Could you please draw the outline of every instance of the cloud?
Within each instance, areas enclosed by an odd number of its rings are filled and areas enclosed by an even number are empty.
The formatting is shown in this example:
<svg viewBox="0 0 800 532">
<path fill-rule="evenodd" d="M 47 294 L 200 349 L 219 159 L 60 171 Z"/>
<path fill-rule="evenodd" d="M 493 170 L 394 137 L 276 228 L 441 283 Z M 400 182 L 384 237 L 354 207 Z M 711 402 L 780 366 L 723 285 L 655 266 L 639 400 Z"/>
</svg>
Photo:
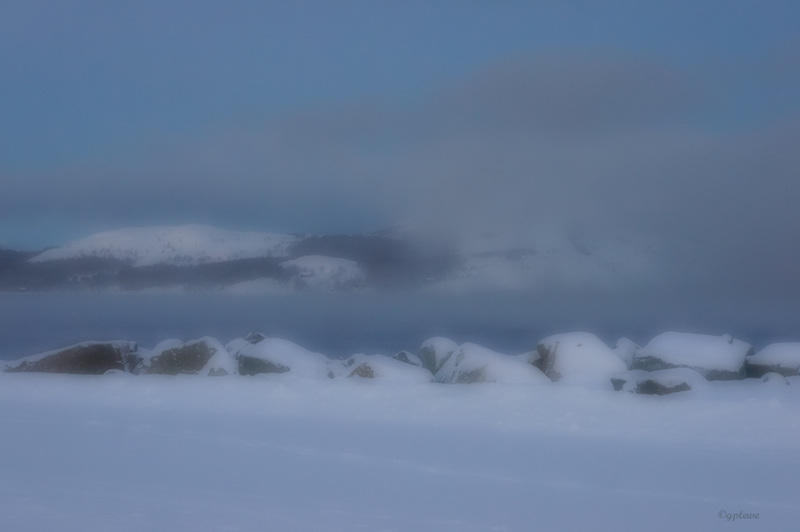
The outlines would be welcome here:
<svg viewBox="0 0 800 532">
<path fill-rule="evenodd" d="M 767 278 L 774 287 L 787 286 L 800 259 L 792 234 L 798 225 L 800 116 L 791 98 L 776 99 L 782 108 L 753 118 L 745 80 L 754 71 L 775 72 L 774 62 L 749 62 L 747 68 L 688 68 L 655 58 L 609 50 L 587 53 L 561 51 L 495 62 L 470 76 L 430 90 L 424 97 L 404 103 L 374 100 L 323 104 L 302 111 L 209 125 L 191 134 L 168 136 L 156 133 L 100 160 L 29 172 L 6 172 L 7 192 L 0 200 L 3 217 L 36 217 L 42 214 L 122 225 L 192 221 L 224 224 L 249 229 L 328 232 L 373 230 L 410 216 L 423 221 L 427 228 L 444 232 L 489 230 L 523 234 L 532 226 L 546 224 L 620 234 L 638 234 L 703 274 L 699 277 L 729 282 Z M 763 98 L 787 92 L 781 77 L 761 75 L 758 95 Z"/>
</svg>

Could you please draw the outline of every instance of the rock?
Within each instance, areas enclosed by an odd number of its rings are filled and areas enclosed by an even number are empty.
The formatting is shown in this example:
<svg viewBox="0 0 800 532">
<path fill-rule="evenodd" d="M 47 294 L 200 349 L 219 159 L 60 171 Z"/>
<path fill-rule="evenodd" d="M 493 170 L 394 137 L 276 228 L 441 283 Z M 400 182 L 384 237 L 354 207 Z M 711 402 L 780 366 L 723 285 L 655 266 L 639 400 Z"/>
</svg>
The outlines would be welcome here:
<svg viewBox="0 0 800 532">
<path fill-rule="evenodd" d="M 399 360 L 381 355 L 369 355 L 357 354 L 342 362 L 341 366 L 345 371 L 338 371 L 339 375 L 345 375 L 350 378 L 354 377 L 379 380 L 400 383 L 428 383 L 433 381 L 433 375 L 424 368 L 403 362 Z"/>
<path fill-rule="evenodd" d="M 616 343 L 613 352 L 627 365 L 629 369 L 632 367 L 634 355 L 637 350 L 641 349 L 641 347 L 629 339 L 622 336 Z"/>
<path fill-rule="evenodd" d="M 486 382 L 521 383 L 535 383 L 539 384 L 549 382 L 542 372 L 530 363 L 530 354 L 514 356 L 499 353 L 472 343 L 465 343 L 457 348 L 434 377 L 437 382 L 453 384 L 464 384 Z"/>
<path fill-rule="evenodd" d="M 266 335 L 255 331 L 253 331 L 244 337 L 244 340 L 251 344 L 256 344 L 262 340 L 266 339 Z"/>
<path fill-rule="evenodd" d="M 214 376 L 234 374 L 239 371 L 233 360 L 219 341 L 209 336 L 184 343 L 179 340 L 169 340 L 159 343 L 152 351 L 149 357 L 145 359 L 137 366 L 135 373 L 142 374 L 161 374 L 166 375 L 193 374 Z"/>
<path fill-rule="evenodd" d="M 631 393 L 651 395 L 664 395 L 694 389 L 702 386 L 707 381 L 699 372 L 686 368 L 674 368 L 662 370 L 649 371 L 636 370 L 611 378 L 614 389 L 618 391 L 623 390 Z"/>
<path fill-rule="evenodd" d="M 422 367 L 423 365 L 421 360 L 418 356 L 411 353 L 407 351 L 400 351 L 391 358 L 405 363 L 413 366 Z"/>
<path fill-rule="evenodd" d="M 770 372 L 765 374 L 761 377 L 761 382 L 767 383 L 771 385 L 790 385 L 789 380 L 784 376 L 779 373 L 774 372 Z"/>
<path fill-rule="evenodd" d="M 746 359 L 747 369 L 746 367 L 747 375 L 751 377 L 761 377 L 769 373 L 777 373 L 785 377 L 800 375 L 800 343 L 775 343 L 769 345 L 754 355 L 750 356 Z"/>
<path fill-rule="evenodd" d="M 746 357 L 753 353 L 750 344 L 734 339 L 729 335 L 716 336 L 690 333 L 668 332 L 655 337 L 643 348 L 635 351 L 632 368 L 647 371 L 677 368 L 687 368 L 695 370 L 709 380 L 724 380 L 741 379 L 746 376 L 745 365 Z"/>
<path fill-rule="evenodd" d="M 285 374 L 293 377 L 314 378 L 328 378 L 328 358 L 321 354 L 312 352 L 290 341 L 277 338 L 265 338 L 253 344 L 244 338 L 232 341 L 226 348 L 229 353 L 237 361 L 239 374 L 251 376 L 259 374 Z"/>
<path fill-rule="evenodd" d="M 553 381 L 559 381 L 563 379 L 580 382 L 587 381 L 607 381 L 612 375 L 623 372 L 628 369 L 622 359 L 594 334 L 583 332 L 576 332 L 549 336 L 538 343 L 537 350 L 540 356 L 538 367 Z"/>
<path fill-rule="evenodd" d="M 125 358 L 131 354 L 136 352 L 138 348 L 136 343 L 127 341 L 116 341 L 112 342 L 85 342 L 61 349 L 35 355 L 7 363 L 5 372 L 34 372 L 101 375 L 111 370 L 125 370 Z"/>
<path fill-rule="evenodd" d="M 441 337 L 433 337 L 423 342 L 420 348 L 418 355 L 423 367 L 435 375 L 458 348 L 458 344 L 449 339 Z"/>
</svg>

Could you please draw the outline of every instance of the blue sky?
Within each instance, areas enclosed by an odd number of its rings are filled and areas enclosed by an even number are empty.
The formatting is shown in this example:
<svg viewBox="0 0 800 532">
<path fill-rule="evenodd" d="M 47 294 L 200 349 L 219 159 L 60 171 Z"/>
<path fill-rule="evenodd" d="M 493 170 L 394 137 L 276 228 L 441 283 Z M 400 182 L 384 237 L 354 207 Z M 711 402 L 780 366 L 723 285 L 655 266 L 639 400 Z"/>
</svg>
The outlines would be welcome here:
<svg viewBox="0 0 800 532">
<path fill-rule="evenodd" d="M 744 1 L 562 2 L 469 1 L 257 2 L 49 2 L 36 0 L 0 3 L 0 180 L 0 244 L 26 248 L 58 244 L 94 231 L 139 225 L 205 223 L 233 229 L 325 233 L 373 231 L 407 219 L 419 219 L 438 229 L 521 231 L 533 224 L 584 226 L 608 232 L 633 232 L 698 257 L 710 267 L 735 263 L 745 276 L 757 262 L 741 259 L 743 252 L 789 277 L 798 258 L 796 242 L 800 124 L 800 6 L 796 2 Z"/>
</svg>

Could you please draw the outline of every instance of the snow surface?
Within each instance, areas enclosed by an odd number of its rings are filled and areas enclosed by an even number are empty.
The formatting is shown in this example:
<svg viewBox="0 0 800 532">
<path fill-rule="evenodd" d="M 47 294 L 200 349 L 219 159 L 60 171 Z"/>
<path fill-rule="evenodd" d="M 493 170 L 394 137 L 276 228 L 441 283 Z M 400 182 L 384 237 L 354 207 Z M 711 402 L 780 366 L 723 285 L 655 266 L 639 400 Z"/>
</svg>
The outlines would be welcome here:
<svg viewBox="0 0 800 532">
<path fill-rule="evenodd" d="M 767 346 L 754 355 L 748 358 L 749 363 L 755 365 L 777 366 L 789 370 L 794 370 L 795 373 L 800 374 L 800 342 L 787 342 L 785 343 L 774 343 Z"/>
<path fill-rule="evenodd" d="M 636 351 L 635 358 L 654 357 L 673 366 L 683 366 L 708 370 L 738 372 L 743 366 L 747 355 L 751 349 L 751 345 L 742 341 L 734 339 L 729 335 L 716 336 L 702 334 L 675 332 L 667 332 L 654 337 L 643 349 Z"/>
<path fill-rule="evenodd" d="M 70 242 L 63 246 L 49 250 L 31 259 L 35 262 L 86 257 L 122 260 L 138 267 L 165 264 L 189 266 L 240 259 L 288 256 L 289 247 L 297 241 L 297 237 L 281 234 L 228 231 L 212 227 L 195 224 L 169 227 L 130 228 L 100 233 Z"/>
<path fill-rule="evenodd" d="M 81 532 L 89 530 L 140 531 L 415 531 L 647 530 L 651 531 L 794 530 L 800 513 L 800 454 L 800 386 L 769 386 L 756 379 L 738 382 L 712 382 L 703 390 L 657 397 L 571 387 L 499 384 L 390 386 L 361 379 L 269 380 L 239 377 L 89 376 L 35 374 L 0 374 L 0 526 L 3 530 Z M 729 522 L 725 516 L 740 512 L 758 514 L 758 520 Z"/>
</svg>

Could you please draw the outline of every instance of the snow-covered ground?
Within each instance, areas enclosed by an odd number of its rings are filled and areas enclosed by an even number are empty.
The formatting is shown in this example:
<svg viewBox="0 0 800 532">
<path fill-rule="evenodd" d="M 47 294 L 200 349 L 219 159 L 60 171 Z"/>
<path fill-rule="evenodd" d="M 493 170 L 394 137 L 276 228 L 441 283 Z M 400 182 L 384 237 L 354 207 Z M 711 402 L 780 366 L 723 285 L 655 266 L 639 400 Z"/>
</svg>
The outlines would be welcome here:
<svg viewBox="0 0 800 532">
<path fill-rule="evenodd" d="M 790 376 L 791 385 L 753 380 L 708 383 L 704 388 L 662 397 L 638 395 L 557 383 L 409 384 L 366 379 L 309 380 L 300 378 L 256 377 L 0 374 L 0 529 L 12 531 L 210 531 L 429 530 L 433 531 L 536 530 L 788 530 L 796 528 L 800 511 L 800 381 Z M 732 518 L 740 512 L 759 518 Z"/>
</svg>

